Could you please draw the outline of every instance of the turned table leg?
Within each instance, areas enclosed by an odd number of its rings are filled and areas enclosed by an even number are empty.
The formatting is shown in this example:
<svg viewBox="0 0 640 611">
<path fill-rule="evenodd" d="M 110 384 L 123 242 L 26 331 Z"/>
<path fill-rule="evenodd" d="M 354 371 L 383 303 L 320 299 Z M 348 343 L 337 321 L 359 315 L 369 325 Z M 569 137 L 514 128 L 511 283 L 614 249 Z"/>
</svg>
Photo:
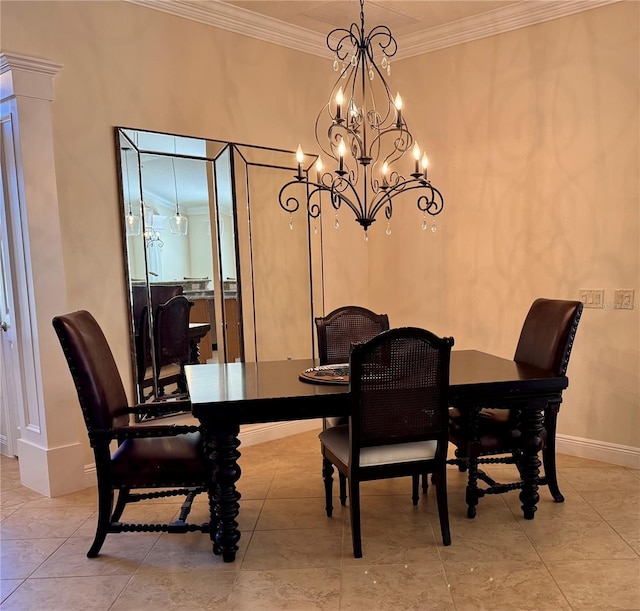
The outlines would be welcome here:
<svg viewBox="0 0 640 611">
<path fill-rule="evenodd" d="M 241 534 L 238 529 L 239 500 L 241 496 L 236 489 L 236 482 L 240 479 L 241 469 L 237 463 L 240 453 L 237 449 L 240 444 L 238 437 L 239 431 L 239 425 L 231 425 L 217 428 L 208 434 L 211 446 L 211 458 L 213 462 L 212 477 L 213 483 L 210 503 L 211 515 L 211 524 L 216 526 L 211 531 L 214 554 L 223 556 L 223 562 L 234 562 Z"/>
<path fill-rule="evenodd" d="M 519 497 L 522 504 L 521 508 L 525 519 L 533 519 L 537 508 L 536 506 L 539 500 L 538 485 L 541 463 L 539 457 L 539 453 L 542 447 L 543 413 L 546 406 L 546 401 L 532 401 L 522 408 L 522 417 L 523 433 L 525 437 L 521 474 L 523 485 Z"/>
</svg>

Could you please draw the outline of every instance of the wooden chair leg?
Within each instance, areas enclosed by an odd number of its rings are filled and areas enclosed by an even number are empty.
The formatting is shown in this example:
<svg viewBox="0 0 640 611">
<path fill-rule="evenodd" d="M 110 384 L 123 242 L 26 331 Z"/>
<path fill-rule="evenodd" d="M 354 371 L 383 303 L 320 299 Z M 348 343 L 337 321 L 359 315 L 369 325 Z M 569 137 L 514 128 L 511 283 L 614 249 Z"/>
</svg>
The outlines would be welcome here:
<svg viewBox="0 0 640 611">
<path fill-rule="evenodd" d="M 340 498 L 340 502 L 343 507 L 346 505 L 347 495 L 347 479 L 345 475 L 339 472 L 339 476 Z"/>
<path fill-rule="evenodd" d="M 451 545 L 451 541 L 448 511 L 448 502 L 446 482 L 446 472 L 444 469 L 438 473 L 434 473 L 434 480 L 436 491 L 439 519 L 443 543 L 444 547 Z"/>
<path fill-rule="evenodd" d="M 429 474 L 426 472 L 422 474 L 422 493 L 426 495 L 428 492 L 429 484 L 428 480 Z"/>
<path fill-rule="evenodd" d="M 350 510 L 353 552 L 355 558 L 362 558 L 361 530 L 360 513 L 359 481 L 354 481 L 354 478 L 349 478 L 349 488 Z"/>
<path fill-rule="evenodd" d="M 412 476 L 412 501 L 414 506 L 417 506 L 419 499 L 419 481 L 420 475 L 415 472 Z"/>
<path fill-rule="evenodd" d="M 111 511 L 113 503 L 113 491 L 110 486 L 98 485 L 98 518 L 96 532 L 93 543 L 87 553 L 87 557 L 92 558 L 97 557 L 108 533 L 111 516 Z"/>
<path fill-rule="evenodd" d="M 471 519 L 476 517 L 476 508 L 478 501 L 478 461 L 477 457 L 470 457 L 468 460 L 468 478 L 466 490 L 467 517 Z"/>
<path fill-rule="evenodd" d="M 552 406 L 546 410 L 545 417 L 545 427 L 547 434 L 546 441 L 542 451 L 542 455 L 546 482 L 550 492 L 554 501 L 560 503 L 565 501 L 564 497 L 560 491 L 557 480 L 555 449 L 556 443 L 556 435 L 557 413 Z"/>
<path fill-rule="evenodd" d="M 112 515 L 110 519 L 113 522 L 118 522 L 120 519 L 126 505 L 129 500 L 129 495 L 130 489 L 123 488 L 118 491 L 118 494 L 115 508 Z"/>
<path fill-rule="evenodd" d="M 332 517 L 332 511 L 333 507 L 332 500 L 332 496 L 333 476 L 334 468 L 331 462 L 327 459 L 323 457 L 323 476 L 325 489 L 326 511 L 328 517 Z"/>
</svg>

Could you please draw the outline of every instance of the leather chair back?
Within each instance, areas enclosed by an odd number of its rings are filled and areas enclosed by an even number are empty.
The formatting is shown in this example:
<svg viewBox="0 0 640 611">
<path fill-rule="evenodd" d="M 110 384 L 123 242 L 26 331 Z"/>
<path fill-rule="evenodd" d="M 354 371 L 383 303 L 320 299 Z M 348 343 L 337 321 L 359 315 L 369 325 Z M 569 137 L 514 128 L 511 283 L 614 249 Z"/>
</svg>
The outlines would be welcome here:
<svg viewBox="0 0 640 611">
<path fill-rule="evenodd" d="M 54 317 L 52 322 L 59 339 L 73 378 L 88 431 L 127 426 L 129 421 L 127 397 L 112 352 L 100 327 L 92 315 L 86 311 L 78 311 L 70 314 Z"/>
<path fill-rule="evenodd" d="M 514 361 L 535 366 L 552 372 L 556 375 L 565 375 L 578 324 L 584 305 L 578 301 L 556 300 L 540 298 L 534 301 L 528 313 L 522 328 L 514 357 Z"/>
</svg>

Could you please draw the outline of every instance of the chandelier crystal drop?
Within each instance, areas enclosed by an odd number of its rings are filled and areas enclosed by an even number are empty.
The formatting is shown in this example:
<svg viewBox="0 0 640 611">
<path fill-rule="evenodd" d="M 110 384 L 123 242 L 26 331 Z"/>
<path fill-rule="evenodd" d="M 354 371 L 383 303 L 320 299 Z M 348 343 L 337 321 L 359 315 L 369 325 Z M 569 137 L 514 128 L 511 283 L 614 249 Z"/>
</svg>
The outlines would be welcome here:
<svg viewBox="0 0 640 611">
<path fill-rule="evenodd" d="M 416 190 L 416 205 L 423 214 L 435 217 L 443 210 L 444 200 L 439 190 L 431 184 L 428 175 L 428 158 L 408 129 L 403 113 L 403 101 L 399 93 L 394 96 L 383 75 L 391 73 L 391 58 L 397 53 L 397 44 L 388 26 L 378 25 L 366 33 L 364 15 L 364 0 L 360 0 L 360 25 L 352 23 L 349 29 L 337 28 L 327 34 L 327 45 L 334 55 L 332 67 L 338 75 L 327 102 L 320 111 L 315 122 L 315 138 L 322 152 L 315 159 L 315 181 L 305 163 L 305 156 L 300 145 L 296 151 L 297 175 L 280 189 L 279 205 L 291 215 L 299 209 L 301 198 L 292 191 L 296 185 L 304 185 L 307 214 L 312 219 L 318 219 L 322 210 L 321 194 L 326 192 L 337 218 L 337 211 L 344 205 L 352 211 L 356 220 L 366 232 L 382 210 L 386 218 L 389 235 L 394 199 L 401 194 Z M 413 166 L 400 163 L 407 151 L 413 158 Z M 331 167 L 324 170 L 325 159 Z M 414 170 L 405 177 L 406 168 Z M 379 57 L 378 65 L 374 60 L 374 54 Z"/>
</svg>

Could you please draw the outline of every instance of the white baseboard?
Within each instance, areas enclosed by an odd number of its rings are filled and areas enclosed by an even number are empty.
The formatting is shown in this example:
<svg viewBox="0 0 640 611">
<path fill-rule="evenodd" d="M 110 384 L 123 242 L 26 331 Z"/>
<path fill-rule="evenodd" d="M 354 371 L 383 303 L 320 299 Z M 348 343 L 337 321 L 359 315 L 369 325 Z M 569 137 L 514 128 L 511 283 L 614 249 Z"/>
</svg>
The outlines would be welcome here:
<svg viewBox="0 0 640 611">
<path fill-rule="evenodd" d="M 315 420 L 304 420 L 248 425 L 241 427 L 239 438 L 241 442 L 241 446 L 245 447 L 285 437 L 315 429 L 320 429 L 322 425 L 321 420 L 317 419 Z"/>
<path fill-rule="evenodd" d="M 556 434 L 556 452 L 589 459 L 637 469 L 640 469 L 640 448 L 588 439 L 566 435 Z"/>
<path fill-rule="evenodd" d="M 273 440 L 316 429 L 320 429 L 322 425 L 321 420 L 317 419 L 315 420 L 306 420 L 246 425 L 241 427 L 241 431 L 239 437 L 241 444 L 241 448 Z M 91 487 L 97 484 L 95 463 L 84 466 L 84 475 L 85 487 Z"/>
</svg>

